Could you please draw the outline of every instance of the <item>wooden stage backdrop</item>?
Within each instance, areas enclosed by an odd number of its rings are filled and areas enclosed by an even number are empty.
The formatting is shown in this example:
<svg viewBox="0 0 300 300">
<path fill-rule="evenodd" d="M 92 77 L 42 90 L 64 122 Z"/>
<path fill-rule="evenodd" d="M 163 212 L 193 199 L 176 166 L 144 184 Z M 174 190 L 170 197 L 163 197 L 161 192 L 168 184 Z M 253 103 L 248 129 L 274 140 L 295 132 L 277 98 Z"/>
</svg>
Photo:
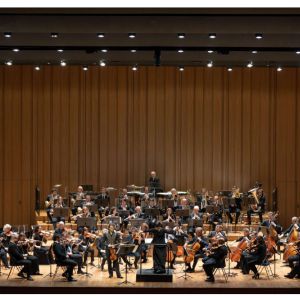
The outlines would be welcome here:
<svg viewBox="0 0 300 300">
<path fill-rule="evenodd" d="M 286 225 L 292 215 L 300 215 L 300 153 L 299 149 L 300 137 L 300 68 L 286 68 L 281 73 L 272 68 L 235 68 L 232 73 L 223 68 L 186 67 L 184 73 L 173 67 L 142 67 L 135 73 L 128 67 L 90 67 L 88 72 L 84 72 L 80 66 L 43 66 L 40 71 L 35 71 L 32 66 L 0 66 L 0 77 L 0 225 L 7 222 L 17 224 L 34 223 L 34 189 L 37 184 L 41 188 L 42 201 L 53 184 L 60 183 L 68 187 L 68 191 L 75 190 L 77 183 L 91 183 L 98 189 L 102 185 L 120 187 L 130 184 L 144 185 L 151 170 L 156 169 L 165 189 L 176 187 L 180 190 L 190 189 L 198 190 L 202 187 L 214 190 L 229 189 L 234 185 L 240 186 L 242 191 L 248 190 L 257 179 L 264 183 L 270 208 L 272 188 L 277 187 L 281 222 Z"/>
</svg>

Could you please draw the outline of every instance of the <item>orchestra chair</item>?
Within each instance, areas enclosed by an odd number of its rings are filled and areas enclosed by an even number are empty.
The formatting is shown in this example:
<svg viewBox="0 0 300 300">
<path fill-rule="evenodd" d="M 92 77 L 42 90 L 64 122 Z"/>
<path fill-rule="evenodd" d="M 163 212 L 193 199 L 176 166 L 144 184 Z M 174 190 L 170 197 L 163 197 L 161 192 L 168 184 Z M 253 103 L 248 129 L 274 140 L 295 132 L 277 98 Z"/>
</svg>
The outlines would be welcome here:
<svg viewBox="0 0 300 300">
<path fill-rule="evenodd" d="M 9 253 L 8 255 L 10 262 L 10 270 L 8 274 L 7 279 L 8 280 L 13 273 L 14 273 L 15 269 L 19 272 L 22 270 L 23 266 L 24 265 L 15 264 L 10 258 Z"/>
<path fill-rule="evenodd" d="M 225 267 L 216 267 L 213 272 L 213 276 L 214 275 L 218 272 L 216 271 L 220 271 L 222 274 L 224 278 L 226 283 L 228 283 L 228 276 L 226 272 Z"/>
<path fill-rule="evenodd" d="M 270 276 L 273 276 L 273 273 L 270 262 L 267 257 L 267 255 L 262 262 L 263 263 L 258 264 L 257 267 L 257 269 L 260 276 L 261 274 L 265 269 L 266 274 L 268 279 L 270 279 Z"/>
<path fill-rule="evenodd" d="M 57 275 L 59 269 L 61 268 L 62 272 L 62 273 L 66 271 L 66 267 L 58 263 L 55 256 L 52 245 L 51 247 L 52 255 L 53 258 L 56 265 L 56 267 L 52 277 L 52 280 L 54 280 Z M 51 268 L 51 263 L 50 266 Z"/>
</svg>

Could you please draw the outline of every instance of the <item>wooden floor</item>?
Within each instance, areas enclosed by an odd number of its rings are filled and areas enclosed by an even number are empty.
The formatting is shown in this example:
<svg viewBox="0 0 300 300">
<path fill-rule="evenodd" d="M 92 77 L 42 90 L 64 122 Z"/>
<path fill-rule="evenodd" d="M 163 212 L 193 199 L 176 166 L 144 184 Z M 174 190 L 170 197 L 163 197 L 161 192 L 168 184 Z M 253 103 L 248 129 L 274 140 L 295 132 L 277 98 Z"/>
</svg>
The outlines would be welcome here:
<svg viewBox="0 0 300 300">
<path fill-rule="evenodd" d="M 231 270 L 237 274 L 235 277 L 230 277 L 228 282 L 226 283 L 221 273 L 217 272 L 215 283 L 208 283 L 204 281 L 206 277 L 204 272 L 199 265 L 195 273 L 189 274 L 192 277 L 187 280 L 178 277 L 183 274 L 183 265 L 179 261 L 176 266 L 173 277 L 173 283 L 165 283 L 161 282 L 155 283 L 136 283 L 136 270 L 132 269 L 128 275 L 128 279 L 132 284 L 126 284 L 118 285 L 125 279 L 108 278 L 107 265 L 103 271 L 96 267 L 89 267 L 89 272 L 93 275 L 89 278 L 84 275 L 75 275 L 77 282 L 68 283 L 60 276 L 61 270 L 59 271 L 59 275 L 54 279 L 42 276 L 34 276 L 34 281 L 30 282 L 26 280 L 17 278 L 17 270 L 7 281 L 7 276 L 2 274 L 0 277 L 0 291 L 5 292 L 9 292 L 13 291 L 17 294 L 20 290 L 29 292 L 38 288 L 40 292 L 47 289 L 47 292 L 61 291 L 73 293 L 76 292 L 106 292 L 123 293 L 134 292 L 133 288 L 142 293 L 146 290 L 152 289 L 155 293 L 156 288 L 161 291 L 173 293 L 175 287 L 177 292 L 189 292 L 189 290 L 200 292 L 210 292 L 215 293 L 224 292 L 233 293 L 235 289 L 244 289 L 249 293 L 257 293 L 271 291 L 281 292 L 277 289 L 282 289 L 286 291 L 297 291 L 299 294 L 300 283 L 300 279 L 288 279 L 284 278 L 284 274 L 288 274 L 289 268 L 282 263 L 278 256 L 276 263 L 276 272 L 280 277 L 268 279 L 264 271 L 259 280 L 252 279 L 252 275 L 244 275 L 235 269 Z M 41 271 L 45 276 L 49 271 L 49 266 L 41 266 Z M 149 263 L 143 264 L 143 268 L 152 268 L 152 258 L 149 258 Z M 124 274 L 124 265 L 121 265 L 122 274 Z M 1 271 L 8 273 L 6 269 Z M 56 266 L 53 265 L 53 272 Z M 272 262 L 272 271 L 274 266 Z M 98 263 L 96 258 L 96 264 Z"/>
</svg>

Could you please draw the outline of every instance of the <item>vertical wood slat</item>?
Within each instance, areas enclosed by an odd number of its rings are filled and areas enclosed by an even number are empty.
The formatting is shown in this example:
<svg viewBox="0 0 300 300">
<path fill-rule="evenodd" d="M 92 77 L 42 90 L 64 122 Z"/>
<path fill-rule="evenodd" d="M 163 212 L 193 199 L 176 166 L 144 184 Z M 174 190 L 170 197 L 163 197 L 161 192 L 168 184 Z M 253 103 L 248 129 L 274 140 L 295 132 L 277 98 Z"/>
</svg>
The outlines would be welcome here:
<svg viewBox="0 0 300 300">
<path fill-rule="evenodd" d="M 257 178 L 263 182 L 270 207 L 272 189 L 277 185 L 281 214 L 281 222 L 286 225 L 293 214 L 299 215 L 300 206 L 297 194 L 300 189 L 300 160 L 298 148 L 300 144 L 299 97 L 299 69 L 286 68 L 283 72 L 277 73 L 273 69 L 263 68 L 244 69 L 236 67 L 230 74 L 224 68 L 187 68 L 183 73 L 172 67 L 144 67 L 133 73 L 128 67 L 90 68 L 87 73 L 77 66 L 65 67 L 44 66 L 38 73 L 29 66 L 0 66 L 0 73 L 0 194 L 4 196 L 0 206 L 0 225 L 6 222 L 16 224 L 20 222 L 29 224 L 33 221 L 34 187 L 40 185 L 43 201 L 53 184 L 60 183 L 72 190 L 80 183 L 91 183 L 98 189 L 101 185 L 122 187 L 133 183 L 144 186 L 151 170 L 156 169 L 166 191 L 174 186 L 179 190 L 208 188 L 214 190 L 229 189 L 235 184 L 240 185 L 242 191 L 247 191 Z"/>
</svg>

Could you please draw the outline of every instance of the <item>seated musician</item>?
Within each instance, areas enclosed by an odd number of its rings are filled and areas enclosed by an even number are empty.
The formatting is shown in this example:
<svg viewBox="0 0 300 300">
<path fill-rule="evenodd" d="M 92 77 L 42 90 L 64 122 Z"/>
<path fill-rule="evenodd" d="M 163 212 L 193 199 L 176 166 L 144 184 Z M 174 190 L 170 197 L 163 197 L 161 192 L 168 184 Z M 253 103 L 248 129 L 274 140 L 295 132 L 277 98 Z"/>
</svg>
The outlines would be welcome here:
<svg viewBox="0 0 300 300">
<path fill-rule="evenodd" d="M 65 223 L 62 221 L 60 221 L 57 225 L 57 227 L 54 232 L 55 235 L 58 235 L 62 237 L 63 235 L 66 231 L 65 227 Z"/>
<path fill-rule="evenodd" d="M 200 220 L 202 219 L 202 215 L 199 211 L 199 206 L 194 206 L 193 210 L 190 216 L 190 219 L 193 220 Z"/>
<path fill-rule="evenodd" d="M 295 225 L 296 224 L 298 228 L 297 230 L 300 231 L 300 227 L 299 218 L 295 216 L 291 218 L 291 224 L 287 229 L 283 231 L 279 237 L 281 238 L 284 237 L 288 237 L 293 230 Z"/>
<path fill-rule="evenodd" d="M 18 274 L 19 277 L 24 278 L 28 278 L 26 279 L 33 282 L 33 278 L 31 277 L 32 273 L 32 261 L 28 259 L 25 258 L 23 254 L 19 249 L 17 245 L 18 239 L 18 234 L 12 234 L 11 237 L 8 247 L 8 252 L 10 256 L 10 262 L 13 267 L 13 265 L 24 266 Z"/>
<path fill-rule="evenodd" d="M 88 208 L 87 206 L 83 206 L 81 212 L 79 211 L 81 210 L 78 211 L 79 213 L 71 218 L 73 219 L 71 220 L 76 220 L 76 222 L 78 218 L 87 218 L 91 217 L 91 213 L 90 213 Z"/>
<path fill-rule="evenodd" d="M 85 198 L 85 194 L 83 190 L 83 187 L 82 186 L 78 186 L 77 191 L 74 197 L 72 197 L 71 202 L 72 203 L 74 207 L 72 209 L 72 214 L 75 215 L 77 210 L 78 205 L 76 206 L 74 206 L 76 202 L 77 201 L 86 199 Z M 81 204 L 80 207 L 82 206 Z"/>
<path fill-rule="evenodd" d="M 272 225 L 274 229 L 275 229 L 277 234 L 280 234 L 282 230 L 282 228 L 278 223 L 277 218 L 275 213 L 271 212 L 270 211 L 267 215 L 267 219 L 262 222 L 261 225 L 269 229 Z"/>
<path fill-rule="evenodd" d="M 181 203 L 178 208 L 182 210 L 189 210 L 190 208 L 189 203 L 188 205 L 188 201 L 185 197 L 181 199 Z M 181 223 L 188 223 L 189 216 L 181 216 L 180 219 Z"/>
<path fill-rule="evenodd" d="M 31 242 L 33 247 L 34 242 L 27 240 L 25 233 L 20 233 L 18 238 L 17 245 L 19 251 L 26 259 L 31 261 L 31 275 L 43 275 L 40 273 L 39 266 L 39 262 L 38 257 L 37 257 L 33 255 L 29 255 L 28 251 L 29 252 L 31 248 L 31 244 L 30 246 Z"/>
<path fill-rule="evenodd" d="M 59 196 L 57 191 L 56 189 L 52 189 L 50 194 L 48 195 L 46 200 L 45 203 L 45 207 L 48 218 L 51 224 L 52 222 L 52 214 L 50 214 L 51 210 L 53 210 L 55 204 L 55 200 L 57 200 Z"/>
<path fill-rule="evenodd" d="M 208 214 L 208 223 L 212 226 L 212 230 L 214 231 L 217 224 L 222 224 L 223 206 L 223 202 L 221 198 L 218 193 L 214 196 L 212 203 L 217 209 L 217 210 L 210 214 Z"/>
<path fill-rule="evenodd" d="M 156 200 L 153 196 L 152 193 L 149 192 L 149 188 L 146 186 L 144 189 L 144 196 L 143 194 L 141 201 L 142 199 L 143 207 L 146 208 L 154 208 L 156 205 Z"/>
<path fill-rule="evenodd" d="M 228 250 L 226 246 L 225 245 L 225 241 L 223 238 L 219 238 L 216 246 L 211 248 L 207 256 L 203 258 L 203 268 L 208 278 L 204 281 L 210 282 L 214 282 L 215 281 L 213 273 L 214 272 L 214 268 L 224 268 L 225 266 L 225 261 L 227 254 Z"/>
<path fill-rule="evenodd" d="M 123 233 L 122 240 L 122 244 L 134 244 L 134 238 L 133 233 L 128 231 L 126 228 Z M 130 268 L 132 268 L 132 264 L 128 259 L 126 255 L 122 255 L 121 258 L 124 262 Z M 137 268 L 137 262 L 139 257 L 136 257 L 136 259 L 134 263 L 136 270 Z M 136 228 L 132 228 L 132 231 L 135 229 Z"/>
<path fill-rule="evenodd" d="M 104 239 L 104 234 L 107 234 L 108 230 L 109 229 L 104 228 L 103 230 L 103 234 L 98 240 L 97 247 L 99 255 L 102 259 L 100 268 L 102 272 L 104 270 L 104 266 L 107 260 L 106 251 L 106 247 Z"/>
<path fill-rule="evenodd" d="M 171 193 L 170 200 L 173 200 L 173 210 L 176 210 L 178 207 L 180 203 L 179 202 L 179 196 L 176 189 L 174 188 L 173 187 L 170 191 Z"/>
<path fill-rule="evenodd" d="M 87 262 L 88 255 L 90 252 L 91 256 L 91 260 L 90 265 L 94 266 L 94 260 L 95 252 L 93 248 L 92 249 L 91 244 L 95 241 L 96 237 L 94 234 L 90 233 L 87 227 L 84 227 L 81 235 L 79 235 L 79 240 L 81 241 L 79 247 L 79 252 L 81 252 L 84 254 L 84 258 L 83 265 L 86 266 Z"/>
<path fill-rule="evenodd" d="M 109 224 L 108 232 L 104 233 L 103 236 L 103 241 L 105 245 L 106 249 L 106 254 L 108 266 L 109 278 L 113 278 L 113 271 L 115 271 L 117 275 L 118 278 L 122 278 L 119 267 L 119 263 L 118 258 L 116 253 L 116 249 L 121 240 L 119 233 L 116 232 L 114 224 Z"/>
<path fill-rule="evenodd" d="M 199 242 L 200 246 L 200 247 L 195 254 L 192 267 L 191 266 L 189 271 L 188 269 L 188 272 L 193 273 L 194 272 L 197 265 L 199 259 L 205 257 L 205 248 L 207 248 L 209 244 L 206 236 L 204 236 L 202 227 L 197 227 L 195 231 L 195 240 Z"/>
<path fill-rule="evenodd" d="M 253 279 L 259 279 L 259 274 L 257 270 L 256 265 L 261 264 L 263 261 L 265 259 L 267 250 L 266 245 L 264 239 L 260 234 L 258 237 L 257 235 L 257 241 L 255 247 L 250 251 L 250 255 L 246 258 L 246 262 L 245 262 L 249 269 L 250 270 L 251 270 L 254 272 Z"/>
<path fill-rule="evenodd" d="M 223 231 L 223 225 L 219 224 L 217 225 L 216 226 L 215 231 L 211 231 L 208 236 L 209 239 L 213 238 L 218 239 L 223 238 L 225 242 L 227 241 L 227 237 L 225 231 Z"/>
<path fill-rule="evenodd" d="M 250 209 L 247 212 L 248 225 L 251 225 L 251 215 L 255 213 L 258 213 L 260 221 L 261 224 L 263 222 L 263 218 L 262 218 L 264 211 L 265 213 L 265 208 L 266 200 L 263 189 L 261 187 L 261 184 L 259 184 L 260 186 L 257 190 L 256 193 L 258 201 L 258 203 L 254 205 L 251 205 Z"/>
<path fill-rule="evenodd" d="M 176 217 L 173 212 L 172 208 L 169 207 L 169 209 L 168 207 L 165 215 L 163 215 L 163 220 L 164 222 L 175 223 L 176 221 Z"/>
<path fill-rule="evenodd" d="M 197 204 L 200 208 L 200 210 L 203 214 L 206 210 L 206 208 L 208 204 L 208 200 L 209 196 L 208 192 L 206 188 L 202 188 L 201 193 L 198 195 L 197 200 Z"/>
<path fill-rule="evenodd" d="M 0 258 L 6 268 L 9 268 L 8 260 L 7 258 L 7 254 L 8 248 L 12 234 L 12 228 L 10 224 L 5 224 L 3 228 L 3 231 L 0 236 Z"/>
<path fill-rule="evenodd" d="M 95 205 L 95 203 L 93 200 L 92 202 L 91 195 L 86 195 L 86 199 L 84 205 L 85 206 L 89 208 L 91 206 Z M 91 216 L 91 217 L 95 217 L 95 213 L 94 212 L 90 212 Z"/>
<path fill-rule="evenodd" d="M 69 258 L 67 251 L 65 246 L 61 240 L 61 236 L 56 234 L 55 233 L 53 237 L 54 241 L 53 246 L 53 251 L 55 256 L 55 260 L 58 265 L 67 267 L 67 270 L 61 276 L 66 277 L 69 282 L 76 281 L 73 277 L 73 271 L 76 265 L 77 265 L 76 261 L 73 260 Z"/>
<path fill-rule="evenodd" d="M 235 224 L 237 224 L 242 208 L 242 199 L 240 195 L 239 188 L 235 186 L 232 189 L 232 193 L 231 198 L 233 198 L 235 202 L 234 204 L 229 204 L 229 207 L 227 212 L 226 213 L 229 219 L 229 221 L 232 225 L 233 221 L 233 219 L 231 214 L 235 213 Z"/>
<path fill-rule="evenodd" d="M 163 191 L 162 186 L 161 188 L 160 180 L 157 176 L 155 171 L 151 171 L 149 181 L 148 187 L 149 186 L 150 193 L 154 193 L 155 196 L 158 193 Z"/>
<path fill-rule="evenodd" d="M 244 228 L 243 231 L 243 236 L 242 236 L 236 240 L 234 241 L 238 243 L 239 243 L 243 241 L 245 241 L 247 243 L 247 247 L 249 244 L 251 239 L 250 234 L 250 230 L 248 228 Z M 241 260 L 237 261 L 237 265 L 233 268 L 235 269 L 237 269 L 241 268 L 241 261 L 239 261 Z M 241 254 L 242 256 L 242 253 Z"/>
<path fill-rule="evenodd" d="M 196 240 L 193 232 L 191 231 L 187 233 L 187 239 L 184 245 L 184 249 L 187 249 L 189 245 L 190 246 L 193 246 L 191 245 L 195 244 Z M 185 265 L 186 267 L 185 272 L 191 272 L 192 269 L 190 263 L 186 261 L 186 258 L 185 261 Z"/>
<path fill-rule="evenodd" d="M 175 269 L 174 264 L 175 264 L 176 256 L 178 248 L 177 243 L 178 242 L 174 229 L 173 232 L 166 234 L 168 256 L 167 257 L 169 264 L 170 262 L 169 268 L 171 269 Z M 171 231 L 171 230 L 169 226 L 164 227 L 167 231 Z"/>
<path fill-rule="evenodd" d="M 291 268 L 291 271 L 286 275 L 283 276 L 290 279 L 292 279 L 296 277 L 299 279 L 300 277 L 300 240 L 295 243 L 296 250 L 296 254 L 289 257 L 288 260 L 289 267 Z"/>
<path fill-rule="evenodd" d="M 49 253 L 48 249 L 44 246 L 42 244 L 43 242 L 47 242 L 47 239 L 50 238 L 50 233 L 46 233 L 42 232 L 42 230 L 41 226 L 37 226 L 34 228 L 33 239 L 35 241 L 34 250 L 34 256 L 38 257 L 40 265 L 41 264 L 49 264 L 50 262 L 49 257 Z"/>
</svg>

